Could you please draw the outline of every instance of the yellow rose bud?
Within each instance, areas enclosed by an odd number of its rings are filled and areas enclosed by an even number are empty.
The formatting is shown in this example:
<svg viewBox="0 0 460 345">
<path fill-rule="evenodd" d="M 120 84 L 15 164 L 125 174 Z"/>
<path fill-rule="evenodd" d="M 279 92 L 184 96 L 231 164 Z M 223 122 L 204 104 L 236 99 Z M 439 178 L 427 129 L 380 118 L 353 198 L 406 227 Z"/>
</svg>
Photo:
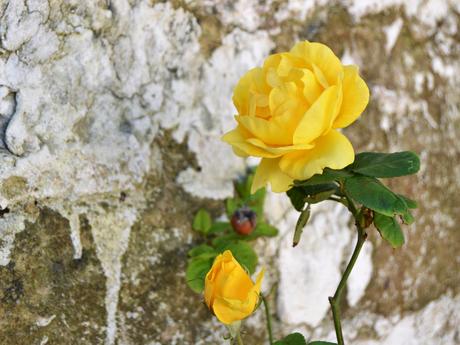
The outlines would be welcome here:
<svg viewBox="0 0 460 345">
<path fill-rule="evenodd" d="M 255 285 L 252 281 L 250 277 L 233 256 L 231 251 L 227 250 L 222 254 L 217 256 L 212 267 L 206 276 L 204 294 L 206 304 L 221 322 L 225 324 L 229 324 L 243 319 L 252 314 L 258 302 L 260 290 L 264 272 L 263 270 L 259 273 Z"/>
<path fill-rule="evenodd" d="M 357 66 L 351 65 L 343 65 L 331 49 L 323 44 L 305 41 L 298 43 L 288 52 L 271 55 L 266 59 L 262 67 L 255 68 L 247 72 L 240 80 L 234 90 L 233 101 L 238 113 L 235 117 L 238 124 L 237 128 L 225 134 L 222 139 L 231 145 L 236 154 L 243 157 L 251 156 L 262 157 L 252 185 L 252 193 L 270 182 L 273 192 L 283 192 L 289 189 L 294 180 L 305 180 L 318 173 L 322 173 L 324 168 L 340 169 L 354 162 L 354 150 L 348 139 L 336 129 L 346 127 L 355 121 L 365 109 L 369 99 L 369 91 L 366 84 L 359 75 Z"/>
</svg>

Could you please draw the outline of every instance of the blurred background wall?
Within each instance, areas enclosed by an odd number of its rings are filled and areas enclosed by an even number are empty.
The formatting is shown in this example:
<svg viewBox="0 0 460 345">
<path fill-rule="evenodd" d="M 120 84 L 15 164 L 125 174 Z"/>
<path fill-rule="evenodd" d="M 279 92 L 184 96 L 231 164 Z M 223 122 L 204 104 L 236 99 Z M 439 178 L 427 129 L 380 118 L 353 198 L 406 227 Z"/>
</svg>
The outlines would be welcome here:
<svg viewBox="0 0 460 345">
<path fill-rule="evenodd" d="M 406 228 L 406 246 L 394 251 L 373 231 L 348 285 L 344 313 L 344 332 L 351 345 L 460 344 L 460 234 L 459 230 L 460 128 L 460 6 L 458 1 L 426 0 L 263 1 L 259 0 L 217 1 L 114 1 L 2 0 L 0 4 L 0 283 L 0 344 L 104 344 L 108 345 L 223 344 L 224 328 L 214 321 L 197 296 L 186 287 L 184 273 L 187 251 L 197 239 L 191 230 L 191 220 L 199 207 L 209 208 L 216 217 L 224 212 L 222 200 L 233 193 L 232 180 L 244 171 L 248 163 L 234 156 L 218 137 L 233 126 L 232 88 L 246 70 L 260 64 L 268 54 L 288 50 L 298 39 L 326 42 L 345 63 L 357 64 L 371 90 L 371 102 L 360 120 L 345 131 L 357 150 L 387 151 L 412 150 L 421 155 L 422 169 L 417 176 L 390 181 L 391 186 L 420 201 L 415 224 Z M 256 244 L 267 271 L 264 290 L 277 286 L 271 297 L 277 335 L 299 329 L 309 338 L 335 339 L 326 298 L 334 291 L 355 239 L 347 212 L 336 205 L 313 208 L 313 217 L 298 248 L 289 247 L 296 218 L 285 195 L 268 195 L 266 215 L 281 231 L 280 237 Z M 260 310 L 246 324 L 247 344 L 263 344 L 264 318 Z"/>
</svg>

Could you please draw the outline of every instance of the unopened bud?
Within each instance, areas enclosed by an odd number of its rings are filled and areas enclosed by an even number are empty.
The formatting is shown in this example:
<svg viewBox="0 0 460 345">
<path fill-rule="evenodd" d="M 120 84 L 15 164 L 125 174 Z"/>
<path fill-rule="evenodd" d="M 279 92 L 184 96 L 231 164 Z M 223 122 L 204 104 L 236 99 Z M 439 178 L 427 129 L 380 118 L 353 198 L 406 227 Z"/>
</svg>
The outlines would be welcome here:
<svg viewBox="0 0 460 345">
<path fill-rule="evenodd" d="M 254 229 L 256 225 L 256 217 L 257 219 L 256 213 L 247 207 L 242 207 L 234 212 L 232 216 L 230 221 L 233 228 L 236 232 L 242 235 L 249 235 Z"/>
</svg>

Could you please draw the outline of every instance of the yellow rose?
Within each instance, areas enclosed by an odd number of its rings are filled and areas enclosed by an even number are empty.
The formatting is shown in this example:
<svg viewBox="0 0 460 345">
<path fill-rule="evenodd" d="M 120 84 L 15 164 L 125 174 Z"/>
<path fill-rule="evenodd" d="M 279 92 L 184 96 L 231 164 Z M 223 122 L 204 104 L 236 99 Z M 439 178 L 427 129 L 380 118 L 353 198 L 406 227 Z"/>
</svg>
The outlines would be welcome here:
<svg viewBox="0 0 460 345">
<path fill-rule="evenodd" d="M 235 117 L 238 123 L 237 128 L 225 134 L 223 140 L 232 145 L 234 152 L 241 157 L 251 156 L 262 157 L 256 173 L 252 187 L 252 193 L 270 182 L 273 192 L 283 192 L 289 189 L 294 180 L 305 180 L 318 173 L 322 173 L 324 168 L 340 169 L 354 162 L 354 150 L 348 139 L 337 130 L 348 126 L 360 116 L 369 101 L 369 89 L 359 75 L 357 66 L 351 65 L 342 65 L 331 49 L 322 44 L 305 41 L 298 43 L 288 52 L 271 55 L 265 60 L 264 65 L 250 70 L 242 77 L 234 90 L 233 101 L 238 113 Z"/>
<path fill-rule="evenodd" d="M 225 324 L 229 324 L 243 319 L 252 314 L 258 302 L 261 285 L 263 277 L 263 271 L 259 272 L 255 285 L 249 276 L 233 256 L 231 251 L 227 250 L 222 254 L 217 256 L 212 267 L 206 276 L 204 294 L 206 304 L 221 322 Z"/>
</svg>

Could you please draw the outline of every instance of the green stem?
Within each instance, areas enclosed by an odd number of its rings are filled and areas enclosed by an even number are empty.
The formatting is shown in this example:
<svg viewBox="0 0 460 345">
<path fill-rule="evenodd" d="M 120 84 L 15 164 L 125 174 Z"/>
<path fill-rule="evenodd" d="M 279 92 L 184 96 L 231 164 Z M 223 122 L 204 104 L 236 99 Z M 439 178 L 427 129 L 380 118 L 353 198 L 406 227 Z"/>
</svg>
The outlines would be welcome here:
<svg viewBox="0 0 460 345">
<path fill-rule="evenodd" d="M 266 299 L 262 294 L 262 301 L 264 305 L 265 309 L 266 321 L 267 328 L 269 339 L 269 344 L 272 345 L 274 341 L 273 338 L 271 322 L 271 318 L 270 313 L 268 301 Z"/>
<path fill-rule="evenodd" d="M 365 231 L 361 225 L 358 219 L 358 212 L 352 200 L 346 196 L 347 202 L 347 206 L 350 211 L 354 217 L 358 235 L 357 242 L 352 255 L 348 264 L 344 272 L 337 288 L 333 297 L 329 297 L 329 303 L 330 301 L 333 316 L 334 324 L 338 345 L 345 345 L 343 337 L 340 316 L 340 308 L 342 293 L 346 285 L 347 280 L 356 262 L 360 252 L 367 237 L 367 235 Z"/>
<path fill-rule="evenodd" d="M 237 334 L 236 341 L 237 339 L 237 344 L 240 345 L 244 345 L 244 344 L 241 337 L 240 332 L 238 332 Z"/>
</svg>

